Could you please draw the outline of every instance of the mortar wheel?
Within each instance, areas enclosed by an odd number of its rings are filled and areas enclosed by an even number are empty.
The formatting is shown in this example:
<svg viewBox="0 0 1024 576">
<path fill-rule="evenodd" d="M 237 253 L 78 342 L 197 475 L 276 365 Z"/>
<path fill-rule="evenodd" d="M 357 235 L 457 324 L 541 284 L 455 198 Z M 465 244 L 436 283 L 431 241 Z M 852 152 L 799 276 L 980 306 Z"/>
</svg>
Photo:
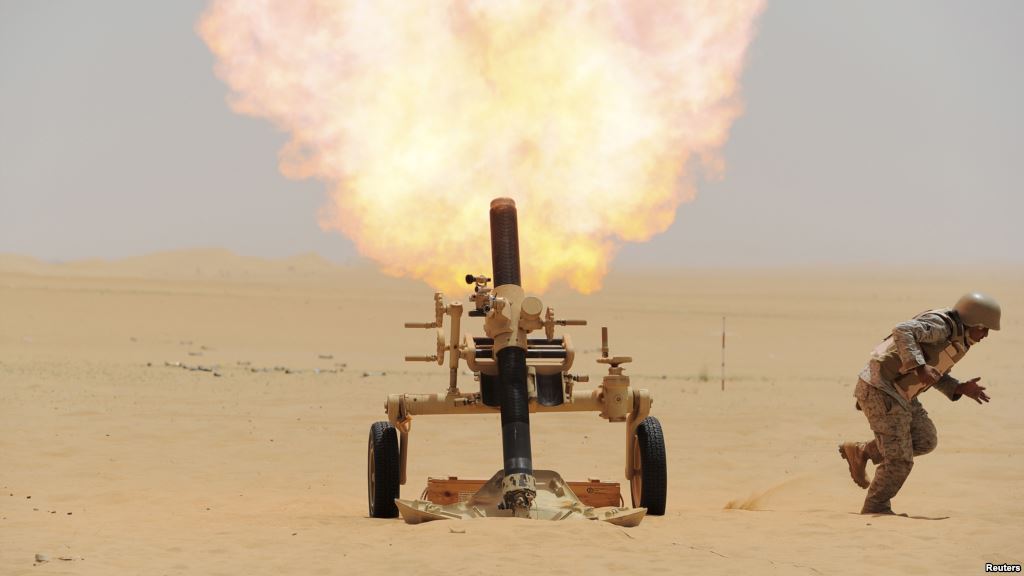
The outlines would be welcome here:
<svg viewBox="0 0 1024 576">
<path fill-rule="evenodd" d="M 663 432 L 659 421 L 654 417 L 648 417 L 640 423 L 633 438 L 634 448 L 634 467 L 637 472 L 630 481 L 633 507 L 646 507 L 649 515 L 664 515 L 666 506 L 667 478 L 666 453 Z"/>
<path fill-rule="evenodd" d="M 394 518 L 399 515 L 394 499 L 399 497 L 399 476 L 400 464 L 397 431 L 389 422 L 379 421 L 371 425 L 369 434 L 367 475 L 368 487 L 369 515 L 373 518 Z"/>
</svg>

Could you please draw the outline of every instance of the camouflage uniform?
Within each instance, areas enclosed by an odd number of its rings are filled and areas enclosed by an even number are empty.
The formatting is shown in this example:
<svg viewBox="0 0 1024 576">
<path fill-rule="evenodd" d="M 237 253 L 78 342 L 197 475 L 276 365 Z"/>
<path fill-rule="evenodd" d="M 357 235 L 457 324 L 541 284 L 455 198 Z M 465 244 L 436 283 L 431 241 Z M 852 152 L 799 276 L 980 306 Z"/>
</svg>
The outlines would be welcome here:
<svg viewBox="0 0 1024 576">
<path fill-rule="evenodd" d="M 919 382 L 914 369 L 923 364 L 935 365 L 944 376 L 933 386 L 954 402 L 961 397 L 954 392 L 960 382 L 948 374 L 949 369 L 965 354 L 970 345 L 964 325 L 954 310 L 942 309 L 924 313 L 895 327 L 891 335 L 876 348 L 861 375 L 854 392 L 858 409 L 863 411 L 875 436 L 874 441 L 865 444 L 865 453 L 878 467 L 868 490 L 862 513 L 891 513 L 890 500 L 897 494 L 913 467 L 913 457 L 931 452 L 937 445 L 936 428 L 916 396 L 929 388 Z"/>
</svg>

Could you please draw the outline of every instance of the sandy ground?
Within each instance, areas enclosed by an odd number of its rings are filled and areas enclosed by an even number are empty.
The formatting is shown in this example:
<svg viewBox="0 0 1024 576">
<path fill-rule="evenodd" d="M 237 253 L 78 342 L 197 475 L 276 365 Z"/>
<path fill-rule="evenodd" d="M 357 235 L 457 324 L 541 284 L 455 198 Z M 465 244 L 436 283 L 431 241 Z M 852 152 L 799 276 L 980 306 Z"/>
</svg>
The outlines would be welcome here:
<svg viewBox="0 0 1024 576">
<path fill-rule="evenodd" d="M 387 392 L 435 392 L 446 388 L 446 368 L 402 362 L 403 354 L 429 354 L 434 343 L 428 331 L 402 329 L 402 322 L 432 319 L 432 291 L 418 282 L 384 278 L 372 270 L 335 268 L 313 257 L 271 262 L 205 251 L 156 255 L 127 261 L 51 265 L 0 255 L 0 574 L 349 574 L 406 572 L 418 574 L 741 573 L 820 574 L 907 573 L 984 573 L 984 564 L 1024 561 L 1023 371 L 1024 270 L 956 271 L 953 277 L 926 270 L 706 271 L 614 274 L 602 292 L 589 296 L 557 291 L 544 296 L 562 317 L 587 318 L 590 326 L 570 329 L 579 350 L 575 371 L 599 380 L 600 325 L 610 326 L 612 353 L 635 357 L 626 374 L 655 395 L 654 413 L 664 424 L 669 455 L 669 511 L 630 530 L 587 521 L 548 523 L 499 519 L 412 525 L 366 518 L 365 452 L 368 427 L 382 418 Z M 939 449 L 920 459 L 894 506 L 899 511 L 942 520 L 858 516 L 864 492 L 852 484 L 834 446 L 842 439 L 869 439 L 866 420 L 853 408 L 852 387 L 868 352 L 893 324 L 928 307 L 947 305 L 967 289 L 986 289 L 1004 302 L 1004 329 L 971 352 L 954 374 L 983 377 L 993 403 L 950 402 L 934 391 L 922 398 L 939 430 Z M 413 427 L 407 497 L 417 497 L 428 476 L 488 477 L 501 466 L 498 416 L 418 417 Z M 588 414 L 533 416 L 534 463 L 571 479 L 622 480 L 624 428 Z M 720 333 L 724 314 L 728 333 L 726 391 L 720 391 Z M 217 367 L 217 374 L 164 365 L 167 361 Z"/>
</svg>

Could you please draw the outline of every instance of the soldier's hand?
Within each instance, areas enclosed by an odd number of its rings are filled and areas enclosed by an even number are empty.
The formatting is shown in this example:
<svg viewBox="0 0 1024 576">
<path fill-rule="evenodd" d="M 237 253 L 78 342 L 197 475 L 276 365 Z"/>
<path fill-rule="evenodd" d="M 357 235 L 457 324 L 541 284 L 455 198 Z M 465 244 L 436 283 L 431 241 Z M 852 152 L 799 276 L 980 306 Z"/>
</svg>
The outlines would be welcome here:
<svg viewBox="0 0 1024 576">
<path fill-rule="evenodd" d="M 980 378 L 977 377 L 961 383 L 956 388 L 955 393 L 970 397 L 980 404 L 983 402 L 990 402 L 990 397 L 984 392 L 985 387 L 979 385 Z"/>
<path fill-rule="evenodd" d="M 942 376 L 941 372 L 936 367 L 925 364 L 917 367 L 916 372 L 922 384 L 925 384 L 931 386 L 937 383 Z"/>
</svg>

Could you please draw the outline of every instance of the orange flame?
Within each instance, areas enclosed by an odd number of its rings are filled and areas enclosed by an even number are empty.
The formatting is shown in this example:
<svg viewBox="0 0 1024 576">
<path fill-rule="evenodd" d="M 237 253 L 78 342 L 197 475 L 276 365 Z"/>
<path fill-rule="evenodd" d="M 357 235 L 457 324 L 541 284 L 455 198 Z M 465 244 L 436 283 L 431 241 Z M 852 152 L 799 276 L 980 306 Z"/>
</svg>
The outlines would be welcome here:
<svg viewBox="0 0 1024 576">
<path fill-rule="evenodd" d="M 466 1 L 409 2 L 404 0 L 272 2 L 265 0 L 214 0 L 200 20 L 197 30 L 218 59 L 217 72 L 232 88 L 231 105 L 236 112 L 269 118 L 292 137 L 279 156 L 282 173 L 292 178 L 319 178 L 331 184 L 331 200 L 319 214 L 322 228 L 341 230 L 388 274 L 420 278 L 437 288 L 452 290 L 467 272 L 486 273 L 490 260 L 487 212 L 491 198 L 508 195 L 518 201 L 524 286 L 539 293 L 560 279 L 583 293 L 597 289 L 619 242 L 644 241 L 670 227 L 678 205 L 693 198 L 691 158 L 715 176 L 723 169 L 719 152 L 740 109 L 737 81 L 762 2 L 577 0 L 564 2 Z"/>
</svg>

